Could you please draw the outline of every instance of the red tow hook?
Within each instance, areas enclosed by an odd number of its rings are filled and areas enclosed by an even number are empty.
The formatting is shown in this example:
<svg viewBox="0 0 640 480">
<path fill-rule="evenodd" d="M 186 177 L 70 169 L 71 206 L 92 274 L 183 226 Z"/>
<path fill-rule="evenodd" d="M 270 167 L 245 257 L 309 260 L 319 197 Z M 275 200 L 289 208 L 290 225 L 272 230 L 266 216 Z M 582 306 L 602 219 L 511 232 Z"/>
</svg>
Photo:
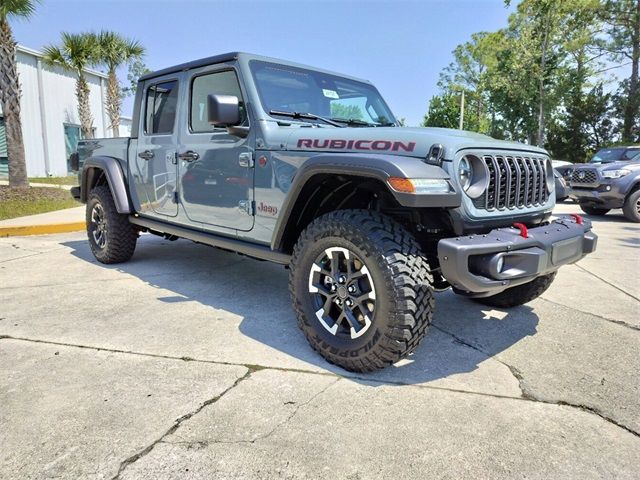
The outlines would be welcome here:
<svg viewBox="0 0 640 480">
<path fill-rule="evenodd" d="M 528 229 L 523 223 L 514 223 L 513 226 L 514 227 L 519 229 L 520 231 L 520 236 L 526 239 L 527 238 L 529 238 Z"/>
<path fill-rule="evenodd" d="M 580 225 L 583 225 L 583 219 L 581 215 L 577 214 L 570 214 L 575 220 L 576 223 Z"/>
</svg>

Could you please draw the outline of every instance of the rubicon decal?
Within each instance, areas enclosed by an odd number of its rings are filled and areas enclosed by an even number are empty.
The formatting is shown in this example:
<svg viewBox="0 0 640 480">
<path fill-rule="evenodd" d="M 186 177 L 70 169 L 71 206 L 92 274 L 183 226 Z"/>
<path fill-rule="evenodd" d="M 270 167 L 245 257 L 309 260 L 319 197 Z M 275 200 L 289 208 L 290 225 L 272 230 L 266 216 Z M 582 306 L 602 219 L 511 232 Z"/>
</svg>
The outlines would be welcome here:
<svg viewBox="0 0 640 480">
<path fill-rule="evenodd" d="M 321 140 L 315 139 L 299 139 L 297 143 L 297 148 L 319 149 L 342 150 L 386 151 L 395 151 L 414 152 L 416 142 L 406 142 L 382 140 L 354 140 L 332 139 Z"/>
</svg>

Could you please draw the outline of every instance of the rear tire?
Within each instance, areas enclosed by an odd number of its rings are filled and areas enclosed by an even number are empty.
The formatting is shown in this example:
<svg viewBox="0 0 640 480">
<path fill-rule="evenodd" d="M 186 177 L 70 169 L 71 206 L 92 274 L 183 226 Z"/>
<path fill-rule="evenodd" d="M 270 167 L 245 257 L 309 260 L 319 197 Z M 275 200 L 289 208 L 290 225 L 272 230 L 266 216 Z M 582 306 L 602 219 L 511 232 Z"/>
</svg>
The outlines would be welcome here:
<svg viewBox="0 0 640 480">
<path fill-rule="evenodd" d="M 509 308 L 519 306 L 529 302 L 540 296 L 548 289 L 555 278 L 556 272 L 550 274 L 541 276 L 528 283 L 509 288 L 493 296 L 473 299 L 476 301 L 489 306 L 501 308 Z"/>
<path fill-rule="evenodd" d="M 87 233 L 91 250 L 97 260 L 105 264 L 121 263 L 130 260 L 135 250 L 138 234 L 137 229 L 128 221 L 128 215 L 118 213 L 110 190 L 108 186 L 102 185 L 96 187 L 91 191 L 87 202 L 86 217 Z"/>
<path fill-rule="evenodd" d="M 350 371 L 369 372 L 391 365 L 411 353 L 422 340 L 432 319 L 434 301 L 428 264 L 419 246 L 411 234 L 392 219 L 378 213 L 362 210 L 342 210 L 323 215 L 312 222 L 302 233 L 294 249 L 290 267 L 290 292 L 299 325 L 312 347 L 328 361 Z"/>
<path fill-rule="evenodd" d="M 585 213 L 592 216 L 603 216 L 607 214 L 610 210 L 611 209 L 607 209 L 594 207 L 584 205 L 580 205 L 580 207 L 583 211 Z"/>
<path fill-rule="evenodd" d="M 626 218 L 631 221 L 636 222 L 640 222 L 640 189 L 631 193 L 626 199 L 623 208 L 623 212 Z"/>
</svg>

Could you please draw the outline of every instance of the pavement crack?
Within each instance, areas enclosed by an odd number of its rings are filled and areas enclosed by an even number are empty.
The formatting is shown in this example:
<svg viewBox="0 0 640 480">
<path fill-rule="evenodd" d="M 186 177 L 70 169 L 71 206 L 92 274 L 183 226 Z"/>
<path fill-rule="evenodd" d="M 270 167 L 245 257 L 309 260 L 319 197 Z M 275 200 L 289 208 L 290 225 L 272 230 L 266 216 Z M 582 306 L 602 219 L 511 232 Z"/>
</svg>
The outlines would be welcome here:
<svg viewBox="0 0 640 480">
<path fill-rule="evenodd" d="M 212 440 L 178 441 L 161 441 L 164 443 L 174 445 L 184 445 L 188 447 L 198 447 L 202 448 L 210 445 L 219 444 L 253 444 L 257 442 L 268 438 L 281 428 L 289 423 L 298 413 L 301 409 L 316 399 L 339 381 L 343 378 L 342 377 L 338 377 L 314 394 L 304 402 L 298 403 L 291 413 L 282 421 L 275 425 L 272 429 L 265 433 L 248 440 Z"/>
<path fill-rule="evenodd" d="M 517 379 L 523 400 L 547 404 L 551 405 L 566 406 L 579 409 L 598 416 L 609 423 L 619 427 L 640 438 L 640 433 L 623 424 L 622 424 L 608 416 L 603 412 L 596 408 L 587 405 L 574 403 L 561 400 L 547 400 L 536 396 L 525 386 L 523 373 L 514 366 L 508 364 L 494 356 L 489 355 L 480 348 L 466 341 L 454 334 L 445 330 L 437 325 L 431 325 L 435 328 L 452 337 L 458 342 L 483 354 L 497 361 L 508 368 L 513 376 Z"/>
<path fill-rule="evenodd" d="M 215 403 L 230 391 L 242 382 L 250 377 L 255 370 L 247 369 L 247 372 L 241 377 L 237 378 L 235 382 L 229 387 L 219 394 L 207 400 L 200 405 L 193 411 L 183 415 L 174 421 L 173 425 L 163 434 L 156 440 L 140 451 L 121 462 L 118 471 L 112 480 L 116 480 L 120 479 L 121 475 L 127 467 L 136 462 L 148 454 L 160 443 L 168 436 L 174 433 L 180 426 L 184 422 L 188 420 L 208 406 Z"/>
<path fill-rule="evenodd" d="M 497 357 L 486 352 L 479 347 L 468 342 L 462 338 L 451 332 L 450 332 L 435 324 L 432 324 L 432 327 L 454 338 L 457 342 L 482 354 L 488 358 L 490 358 L 494 360 L 508 368 L 511 373 L 516 379 L 518 382 L 522 397 L 526 398 L 524 389 L 522 385 L 523 377 L 520 371 L 515 367 L 506 363 Z"/>
<path fill-rule="evenodd" d="M 269 437 L 275 433 L 279 429 L 289 423 L 297 414 L 299 410 L 309 404 L 317 398 L 324 393 L 331 387 L 341 380 L 342 377 L 338 377 L 332 382 L 327 385 L 319 391 L 310 397 L 307 401 L 297 404 L 296 407 L 290 415 L 283 421 L 278 424 L 271 430 L 265 434 L 257 437 L 250 442 L 254 443 L 259 440 L 263 440 Z"/>
<path fill-rule="evenodd" d="M 631 297 L 637 301 L 640 301 L 640 299 L 627 291 L 602 277 L 588 270 L 580 265 L 576 264 L 574 265 L 583 271 L 588 274 L 591 275 L 627 296 Z"/>
<path fill-rule="evenodd" d="M 568 305 L 553 301 L 541 296 L 538 298 L 554 305 L 566 308 L 584 314 L 588 315 L 593 316 L 602 320 L 616 324 L 636 331 L 640 331 L 640 326 L 633 325 L 621 320 L 618 320 L 609 318 L 589 312 L 584 311 Z"/>
<path fill-rule="evenodd" d="M 404 386 L 413 388 L 435 390 L 456 393 L 477 395 L 495 398 L 513 399 L 518 400 L 523 398 L 513 396 L 459 389 L 434 385 L 416 384 L 400 381 L 395 381 L 387 379 L 381 379 L 364 375 L 357 375 L 352 373 L 342 374 L 326 371 L 321 371 L 299 368 L 271 366 L 246 363 L 227 362 L 219 360 L 212 360 L 200 359 L 187 356 L 175 356 L 119 349 L 46 340 L 12 336 L 13 335 L 0 334 L 0 340 L 4 339 L 72 348 L 76 348 L 109 353 L 116 353 L 169 360 L 202 363 L 225 366 L 246 367 L 254 371 L 263 370 L 271 370 L 292 373 L 298 373 L 341 378 L 349 380 L 365 382 L 371 384 L 379 384 L 393 386 Z M 461 339 L 459 343 L 465 343 Z"/>
</svg>

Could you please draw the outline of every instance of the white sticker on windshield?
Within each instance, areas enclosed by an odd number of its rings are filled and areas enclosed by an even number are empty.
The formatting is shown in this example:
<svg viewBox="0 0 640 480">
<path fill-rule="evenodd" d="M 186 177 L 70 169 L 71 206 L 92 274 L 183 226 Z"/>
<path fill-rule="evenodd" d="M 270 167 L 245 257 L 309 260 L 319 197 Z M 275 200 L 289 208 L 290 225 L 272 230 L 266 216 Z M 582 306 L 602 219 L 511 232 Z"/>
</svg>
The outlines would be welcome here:
<svg viewBox="0 0 640 480">
<path fill-rule="evenodd" d="M 328 89 L 324 89 L 322 90 L 325 97 L 330 98 L 339 99 L 339 96 L 337 92 L 333 90 Z"/>
</svg>

